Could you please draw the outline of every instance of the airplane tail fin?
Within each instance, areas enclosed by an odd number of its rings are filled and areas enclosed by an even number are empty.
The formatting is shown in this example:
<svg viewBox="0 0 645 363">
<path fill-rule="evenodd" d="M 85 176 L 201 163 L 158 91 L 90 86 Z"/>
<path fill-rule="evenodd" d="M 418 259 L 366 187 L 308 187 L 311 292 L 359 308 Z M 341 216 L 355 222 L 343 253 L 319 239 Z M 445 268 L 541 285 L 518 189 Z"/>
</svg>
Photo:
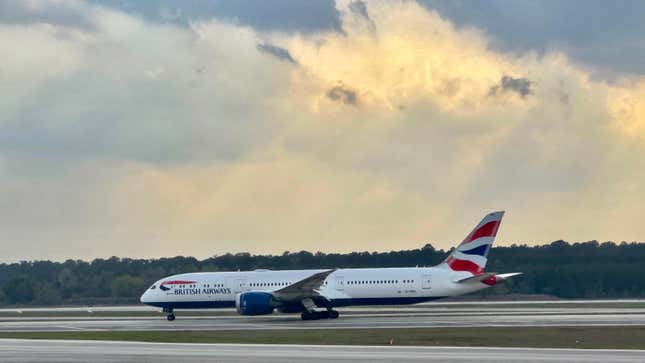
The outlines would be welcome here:
<svg viewBox="0 0 645 363">
<path fill-rule="evenodd" d="M 465 271 L 475 275 L 479 275 L 483 273 L 487 262 L 487 257 L 495 238 L 505 211 L 498 211 L 486 215 L 481 221 L 463 241 L 452 252 L 439 266 L 450 269 L 454 271 Z"/>
</svg>

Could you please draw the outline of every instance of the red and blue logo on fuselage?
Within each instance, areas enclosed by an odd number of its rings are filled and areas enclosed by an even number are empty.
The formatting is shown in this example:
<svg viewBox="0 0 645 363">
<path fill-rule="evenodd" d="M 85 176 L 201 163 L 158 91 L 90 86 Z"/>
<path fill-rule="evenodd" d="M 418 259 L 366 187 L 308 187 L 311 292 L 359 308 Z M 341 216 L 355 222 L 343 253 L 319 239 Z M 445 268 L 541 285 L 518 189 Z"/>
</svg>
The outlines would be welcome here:
<svg viewBox="0 0 645 363">
<path fill-rule="evenodd" d="M 168 280 L 170 281 L 165 281 L 160 284 L 159 287 L 162 291 L 167 291 L 171 289 L 173 287 L 177 285 L 186 285 L 195 284 L 196 282 L 197 281 L 179 280 Z"/>
</svg>

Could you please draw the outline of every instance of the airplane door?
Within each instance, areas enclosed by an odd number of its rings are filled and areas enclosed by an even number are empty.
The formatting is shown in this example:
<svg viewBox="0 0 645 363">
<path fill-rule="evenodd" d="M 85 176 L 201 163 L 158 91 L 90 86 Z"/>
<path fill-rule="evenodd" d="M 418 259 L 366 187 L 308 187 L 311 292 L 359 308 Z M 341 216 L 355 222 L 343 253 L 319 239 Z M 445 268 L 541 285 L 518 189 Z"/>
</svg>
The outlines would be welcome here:
<svg viewBox="0 0 645 363">
<path fill-rule="evenodd" d="M 431 288 L 431 275 L 429 274 L 423 274 L 422 277 L 421 282 L 422 289 L 426 290 L 430 290 Z"/>
<path fill-rule="evenodd" d="M 228 279 L 229 285 L 231 288 L 232 293 L 235 294 L 240 293 L 246 290 L 246 279 Z"/>
<path fill-rule="evenodd" d="M 337 276 L 335 282 L 336 280 L 336 290 L 341 291 L 345 290 L 344 289 L 344 277 L 341 276 Z"/>
</svg>

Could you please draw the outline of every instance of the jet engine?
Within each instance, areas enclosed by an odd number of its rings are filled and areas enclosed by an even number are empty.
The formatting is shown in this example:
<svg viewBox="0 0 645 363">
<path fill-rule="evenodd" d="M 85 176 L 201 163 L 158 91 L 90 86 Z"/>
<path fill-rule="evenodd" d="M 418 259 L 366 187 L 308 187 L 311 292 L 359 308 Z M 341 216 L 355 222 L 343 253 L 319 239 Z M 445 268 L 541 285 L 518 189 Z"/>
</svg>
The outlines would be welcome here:
<svg viewBox="0 0 645 363">
<path fill-rule="evenodd" d="M 236 297 L 236 310 L 241 315 L 264 315 L 273 313 L 275 306 L 275 302 L 273 297 L 270 293 L 262 292 L 254 292 L 252 291 L 239 294 Z"/>
</svg>

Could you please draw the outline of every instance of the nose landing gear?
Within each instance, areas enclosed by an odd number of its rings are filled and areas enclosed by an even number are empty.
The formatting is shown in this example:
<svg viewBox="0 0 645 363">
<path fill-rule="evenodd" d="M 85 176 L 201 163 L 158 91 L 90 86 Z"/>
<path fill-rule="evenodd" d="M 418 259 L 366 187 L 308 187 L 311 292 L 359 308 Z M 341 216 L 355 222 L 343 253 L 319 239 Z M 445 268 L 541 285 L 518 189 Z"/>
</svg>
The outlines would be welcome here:
<svg viewBox="0 0 645 363">
<path fill-rule="evenodd" d="M 166 317 L 168 321 L 174 321 L 176 317 L 174 313 L 172 308 L 163 308 L 163 312 L 168 314 L 166 316 Z"/>
</svg>

